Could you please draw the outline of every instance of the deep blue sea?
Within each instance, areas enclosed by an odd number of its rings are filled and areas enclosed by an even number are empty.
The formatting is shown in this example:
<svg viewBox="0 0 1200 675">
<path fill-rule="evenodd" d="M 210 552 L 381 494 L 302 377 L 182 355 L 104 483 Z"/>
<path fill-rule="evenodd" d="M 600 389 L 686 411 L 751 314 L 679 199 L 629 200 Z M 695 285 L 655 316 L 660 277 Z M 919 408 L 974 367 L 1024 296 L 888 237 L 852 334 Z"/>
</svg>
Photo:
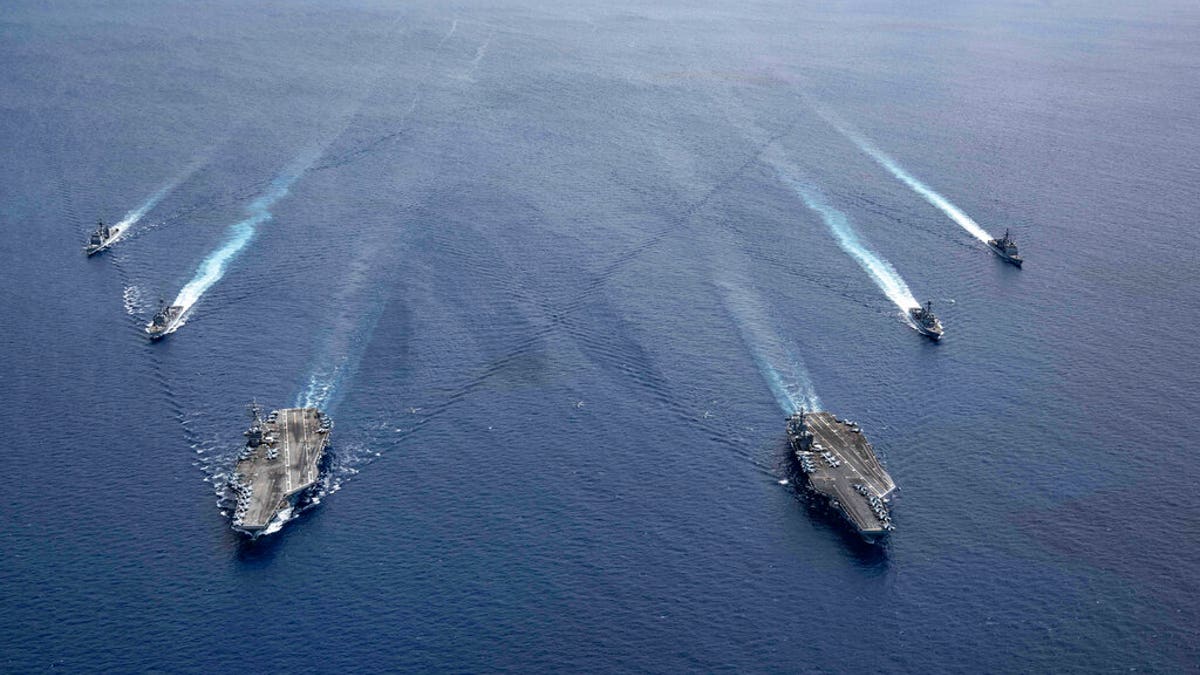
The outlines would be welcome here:
<svg viewBox="0 0 1200 675">
<path fill-rule="evenodd" d="M 7 1 L 0 8 L 0 417 L 5 468 L 0 510 L 0 671 L 349 672 L 353 671 L 1172 672 L 1200 670 L 1200 365 L 1200 5 L 1192 0 L 1021 2 L 537 2 Z M 272 536 L 247 544 L 217 504 L 253 398 L 270 407 L 321 404 L 335 420 L 329 481 L 319 503 Z M 898 485 L 891 539 L 869 545 L 794 485 L 783 415 L 805 402 L 860 421 Z M 186 325 L 152 345 L 141 330 L 161 298 L 189 306 Z M 900 308 L 928 299 L 947 327 L 936 345 L 907 326 Z M 112 250 L 89 259 L 80 250 L 97 217 L 130 228 Z M 1014 235 L 1027 264 L 1019 270 L 990 253 L 971 228 Z"/>
</svg>

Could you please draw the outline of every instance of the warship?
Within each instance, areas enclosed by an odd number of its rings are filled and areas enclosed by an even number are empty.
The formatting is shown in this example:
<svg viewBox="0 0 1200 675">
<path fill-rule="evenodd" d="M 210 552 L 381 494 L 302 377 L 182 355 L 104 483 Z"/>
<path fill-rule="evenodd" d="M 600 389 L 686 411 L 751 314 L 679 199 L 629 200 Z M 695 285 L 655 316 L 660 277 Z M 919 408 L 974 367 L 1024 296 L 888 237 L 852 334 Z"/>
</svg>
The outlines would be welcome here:
<svg viewBox="0 0 1200 675">
<path fill-rule="evenodd" d="M 1009 231 L 1006 229 L 1002 238 L 988 240 L 987 244 L 995 253 L 1005 260 L 1021 268 L 1024 261 L 1018 253 L 1018 248 L 1014 240 L 1010 236 Z"/>
<path fill-rule="evenodd" d="M 120 225 L 112 226 L 105 225 L 101 219 L 97 224 L 97 229 L 93 232 L 84 248 L 85 253 L 88 257 L 105 250 L 115 243 L 121 236 L 126 229 Z"/>
<path fill-rule="evenodd" d="M 145 329 L 151 340 L 157 340 L 172 332 L 179 327 L 183 318 L 185 307 L 178 305 L 167 306 L 164 300 L 160 300 L 160 307 L 150 322 L 146 325 Z"/>
<path fill-rule="evenodd" d="M 927 301 L 924 307 L 919 306 L 908 310 L 908 315 L 914 326 L 919 332 L 936 340 L 940 339 L 944 332 L 941 322 L 933 312 L 931 306 L 931 301 Z"/>
<path fill-rule="evenodd" d="M 311 502 L 318 484 L 333 422 L 318 408 L 289 408 L 272 411 L 264 420 L 261 409 L 255 401 L 248 407 L 252 425 L 243 433 L 247 439 L 228 482 L 229 493 L 237 500 L 232 516 L 232 528 L 253 538 L 277 531 L 299 509 Z"/>
<path fill-rule="evenodd" d="M 793 456 L 811 491 L 823 497 L 865 538 L 872 541 L 895 530 L 888 506 L 889 497 L 896 489 L 895 483 L 880 463 L 858 424 L 821 411 L 807 412 L 802 409 L 787 418 L 787 433 Z"/>
</svg>

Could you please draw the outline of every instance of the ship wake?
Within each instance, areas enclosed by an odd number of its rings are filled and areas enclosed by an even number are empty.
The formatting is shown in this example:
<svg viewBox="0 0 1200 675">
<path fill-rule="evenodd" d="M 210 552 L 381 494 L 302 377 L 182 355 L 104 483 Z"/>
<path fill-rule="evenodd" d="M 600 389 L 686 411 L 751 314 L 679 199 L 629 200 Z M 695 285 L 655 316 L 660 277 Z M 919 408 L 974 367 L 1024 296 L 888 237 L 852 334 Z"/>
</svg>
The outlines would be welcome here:
<svg viewBox="0 0 1200 675">
<path fill-rule="evenodd" d="M 834 236 L 840 248 L 854 259 L 886 296 L 899 308 L 906 311 L 920 306 L 907 284 L 892 265 L 869 248 L 859 237 L 852 225 L 848 215 L 831 205 L 820 191 L 794 178 L 794 173 L 781 159 L 770 159 L 781 180 L 799 196 L 808 208 L 816 212 Z"/>
<path fill-rule="evenodd" d="M 192 172 L 190 171 L 164 186 L 154 193 L 136 208 L 126 213 L 124 217 L 112 227 L 118 229 L 118 234 L 114 241 L 125 236 L 131 228 L 135 225 L 187 176 Z"/>
<path fill-rule="evenodd" d="M 817 106 L 817 112 L 832 126 L 885 169 L 932 205 L 936 207 L 975 238 L 985 243 L 994 238 L 980 225 L 953 203 L 908 172 L 893 158 L 877 147 L 873 142 L 840 118 L 836 114 L 822 106 Z"/>
<path fill-rule="evenodd" d="M 112 226 L 119 232 L 112 242 L 126 237 L 132 228 L 136 225 L 169 194 L 183 182 L 192 176 L 208 160 L 206 155 L 188 165 L 182 172 L 151 195 L 137 207 L 127 212 L 123 218 Z"/>
<path fill-rule="evenodd" d="M 139 316 L 142 312 L 144 308 L 144 303 L 143 294 L 141 288 L 135 285 L 129 285 L 124 287 L 123 296 L 123 304 L 125 312 L 129 316 Z"/>
<path fill-rule="evenodd" d="M 355 316 L 345 308 L 341 313 L 302 391 L 297 394 L 295 401 L 296 407 L 315 407 L 331 413 L 339 402 L 342 385 L 356 373 L 362 357 L 386 304 L 382 299 L 369 304 L 369 309 Z"/>
<path fill-rule="evenodd" d="M 821 406 L 810 376 L 794 345 L 780 337 L 757 294 L 750 290 L 747 282 L 726 272 L 717 281 L 717 286 L 721 289 L 723 303 L 732 317 L 747 347 L 781 409 L 788 415 L 802 409 L 819 410 Z"/>
<path fill-rule="evenodd" d="M 227 238 L 220 247 L 212 252 L 200 263 L 194 276 L 181 290 L 172 304 L 182 307 L 185 314 L 209 289 L 223 278 L 230 263 L 238 257 L 255 237 L 259 227 L 273 218 L 271 209 L 275 203 L 288 194 L 292 185 L 303 174 L 316 158 L 317 152 L 307 152 L 299 157 L 283 172 L 274 179 L 268 189 L 247 207 L 247 217 L 229 227 Z"/>
</svg>

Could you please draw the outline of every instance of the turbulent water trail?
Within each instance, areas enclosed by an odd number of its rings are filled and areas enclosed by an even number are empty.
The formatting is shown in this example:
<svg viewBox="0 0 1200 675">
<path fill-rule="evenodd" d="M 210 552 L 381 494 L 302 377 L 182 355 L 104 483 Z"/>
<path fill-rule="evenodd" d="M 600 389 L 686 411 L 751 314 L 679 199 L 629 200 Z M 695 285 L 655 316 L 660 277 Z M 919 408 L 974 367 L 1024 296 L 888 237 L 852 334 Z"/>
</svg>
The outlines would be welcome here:
<svg viewBox="0 0 1200 675">
<path fill-rule="evenodd" d="M 317 153 L 310 151 L 300 156 L 286 169 L 273 180 L 269 188 L 249 205 L 247 217 L 229 227 L 227 238 L 221 246 L 206 257 L 199 265 L 194 276 L 181 290 L 172 304 L 183 307 L 185 313 L 215 284 L 222 279 L 230 263 L 241 253 L 257 234 L 258 227 L 272 218 L 271 207 L 280 199 L 288 194 L 292 185 L 315 160 Z"/>
<path fill-rule="evenodd" d="M 168 194 L 189 177 L 203 164 L 203 159 L 193 163 L 184 171 L 151 195 L 137 207 L 127 212 L 123 218 L 112 227 L 119 230 L 118 238 L 124 238 L 130 230 L 136 224 Z"/>
<path fill-rule="evenodd" d="M 847 215 L 831 205 L 820 191 L 794 178 L 794 173 L 781 161 L 776 158 L 767 159 L 776 169 L 780 179 L 797 193 L 808 207 L 819 214 L 826 225 L 834 235 L 839 247 L 857 261 L 888 298 L 903 310 L 918 307 L 918 303 L 906 283 L 892 265 L 866 246 L 853 228 Z"/>
<path fill-rule="evenodd" d="M 238 257 L 255 237 L 260 226 L 272 218 L 271 207 L 288 194 L 295 181 L 305 174 L 324 153 L 327 147 L 347 126 L 373 88 L 373 83 L 366 94 L 351 104 L 339 117 L 342 121 L 336 132 L 328 136 L 324 142 L 310 147 L 295 158 L 247 208 L 247 217 L 229 227 L 227 238 L 219 248 L 211 253 L 200 263 L 194 276 L 181 290 L 172 304 L 182 307 L 185 314 L 212 286 L 222 279 L 230 263 Z M 393 34 L 402 17 L 396 17 L 388 31 L 389 36 Z M 376 82 L 382 77 L 384 65 L 379 65 L 372 81 Z"/>
<path fill-rule="evenodd" d="M 331 415 L 340 401 L 341 384 L 356 372 L 369 338 L 382 315 L 386 302 L 372 302 L 364 316 L 352 316 L 348 304 L 342 304 L 343 309 L 339 316 L 338 326 L 355 326 L 354 332 L 342 332 L 335 329 L 335 335 L 325 347 L 303 390 L 296 395 L 295 407 L 318 407 Z"/>
<path fill-rule="evenodd" d="M 142 218 L 146 213 L 160 202 L 164 196 L 174 188 L 178 181 L 178 179 L 164 186 L 150 196 L 149 198 L 136 208 L 128 212 L 121 221 L 114 225 L 121 230 L 122 234 L 126 232 Z"/>
<path fill-rule="evenodd" d="M 388 287 L 371 274 L 379 265 L 378 259 L 392 249 L 394 241 L 386 239 L 364 241 L 356 256 L 346 267 L 349 271 L 339 290 L 335 292 L 331 305 L 340 308 L 330 330 L 322 334 L 314 363 L 305 383 L 297 394 L 294 405 L 298 407 L 316 407 L 332 414 L 341 399 L 343 384 L 356 373 L 364 351 L 387 304 L 389 294 L 379 289 Z M 399 136 L 408 130 L 408 122 L 421 101 L 425 87 L 436 71 L 430 67 L 413 94 L 410 104 L 397 120 L 393 131 L 317 167 L 323 169 L 341 166 Z M 477 49 L 467 68 L 466 77 L 470 78 L 481 62 L 493 37 L 489 36 Z M 437 44 L 439 49 L 455 34 L 460 21 L 454 18 L 448 31 Z"/>
<path fill-rule="evenodd" d="M 745 281 L 729 273 L 723 273 L 717 280 L 717 286 L 721 289 L 723 303 L 730 314 L 776 400 L 785 413 L 791 414 L 802 408 L 809 410 L 820 410 L 821 405 L 807 370 L 793 345 L 779 336 L 758 297 Z"/>
<path fill-rule="evenodd" d="M 454 35 L 458 26 L 458 20 L 457 18 L 452 21 L 451 26 L 449 30 L 441 39 L 438 44 L 439 49 L 448 40 Z"/>
<path fill-rule="evenodd" d="M 817 113 L 870 157 L 931 204 L 939 209 L 974 237 L 985 243 L 993 237 L 968 215 L 940 194 L 909 173 L 893 158 L 878 148 L 875 144 L 830 111 L 818 106 Z"/>
</svg>

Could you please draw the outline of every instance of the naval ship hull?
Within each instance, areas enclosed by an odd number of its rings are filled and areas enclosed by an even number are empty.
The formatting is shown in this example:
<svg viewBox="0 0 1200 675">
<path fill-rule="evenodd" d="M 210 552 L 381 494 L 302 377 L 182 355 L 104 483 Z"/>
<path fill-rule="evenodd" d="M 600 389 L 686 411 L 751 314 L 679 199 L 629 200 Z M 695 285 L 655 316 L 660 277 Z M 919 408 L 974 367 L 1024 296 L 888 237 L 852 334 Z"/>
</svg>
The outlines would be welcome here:
<svg viewBox="0 0 1200 675">
<path fill-rule="evenodd" d="M 943 331 L 937 331 L 927 328 L 910 313 L 908 316 L 909 323 L 919 333 L 936 341 L 940 340 L 943 335 Z"/>
<path fill-rule="evenodd" d="M 838 418 L 827 412 L 800 412 L 788 418 L 787 433 L 795 466 L 803 477 L 807 490 L 820 497 L 868 542 L 878 541 L 894 530 L 887 501 L 897 486 L 879 462 L 872 447 L 856 424 Z"/>
<path fill-rule="evenodd" d="M 109 238 L 96 245 L 87 245 L 84 249 L 86 255 L 90 257 L 106 250 L 116 243 L 124 233 L 124 228 L 114 226 L 111 230 L 112 234 Z"/>
<path fill-rule="evenodd" d="M 178 320 L 174 321 L 161 331 L 152 331 L 148 329 L 146 330 L 148 337 L 151 341 L 157 341 L 162 339 L 177 329 L 180 322 Z"/>
<path fill-rule="evenodd" d="M 991 241 L 989 241 L 988 244 L 989 248 L 998 256 L 1007 262 L 1020 268 L 1023 264 L 1023 259 L 1019 257 L 1014 257 L 1009 255 Z"/>
<path fill-rule="evenodd" d="M 160 340 L 178 329 L 182 324 L 187 312 L 181 308 L 178 313 L 166 325 L 160 329 L 156 328 L 152 323 L 144 329 L 151 341 L 155 341 Z"/>
<path fill-rule="evenodd" d="M 939 332 L 933 331 L 923 327 L 919 324 L 915 324 L 914 327 L 919 333 L 936 341 L 940 340 L 943 334 Z"/>
</svg>

